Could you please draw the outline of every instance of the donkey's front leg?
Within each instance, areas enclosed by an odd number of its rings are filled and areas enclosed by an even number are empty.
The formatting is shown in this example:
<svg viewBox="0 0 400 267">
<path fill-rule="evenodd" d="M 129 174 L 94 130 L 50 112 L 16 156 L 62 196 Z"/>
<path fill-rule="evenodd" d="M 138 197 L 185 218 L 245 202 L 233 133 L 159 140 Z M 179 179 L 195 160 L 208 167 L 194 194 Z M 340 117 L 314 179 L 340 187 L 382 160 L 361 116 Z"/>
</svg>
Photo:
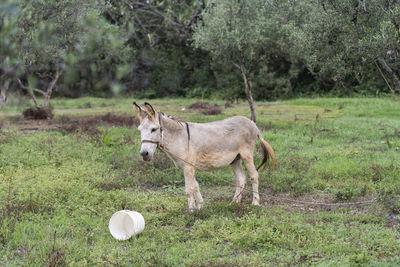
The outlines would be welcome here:
<svg viewBox="0 0 400 267">
<path fill-rule="evenodd" d="M 201 208 L 203 203 L 203 199 L 201 195 L 199 190 L 199 186 L 195 178 L 194 173 L 195 175 L 195 170 L 193 167 L 189 166 L 185 166 L 184 168 L 185 184 L 185 190 L 188 197 L 188 201 L 189 211 L 193 212 L 195 208 L 195 199 L 197 202 L 197 209 Z"/>
</svg>

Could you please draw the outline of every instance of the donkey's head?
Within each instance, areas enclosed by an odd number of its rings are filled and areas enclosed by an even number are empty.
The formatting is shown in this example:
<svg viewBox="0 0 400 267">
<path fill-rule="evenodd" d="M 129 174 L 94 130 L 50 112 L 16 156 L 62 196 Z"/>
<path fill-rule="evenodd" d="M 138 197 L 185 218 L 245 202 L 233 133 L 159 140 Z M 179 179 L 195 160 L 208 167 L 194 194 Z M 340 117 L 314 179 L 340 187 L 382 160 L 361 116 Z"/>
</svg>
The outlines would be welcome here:
<svg viewBox="0 0 400 267">
<path fill-rule="evenodd" d="M 150 161 L 152 158 L 157 147 L 157 146 L 161 144 L 162 132 L 159 115 L 149 103 L 145 103 L 145 111 L 138 105 L 134 101 L 133 107 L 137 114 L 140 121 L 140 124 L 138 128 L 141 134 L 142 145 L 141 147 L 140 154 L 145 161 Z"/>
</svg>

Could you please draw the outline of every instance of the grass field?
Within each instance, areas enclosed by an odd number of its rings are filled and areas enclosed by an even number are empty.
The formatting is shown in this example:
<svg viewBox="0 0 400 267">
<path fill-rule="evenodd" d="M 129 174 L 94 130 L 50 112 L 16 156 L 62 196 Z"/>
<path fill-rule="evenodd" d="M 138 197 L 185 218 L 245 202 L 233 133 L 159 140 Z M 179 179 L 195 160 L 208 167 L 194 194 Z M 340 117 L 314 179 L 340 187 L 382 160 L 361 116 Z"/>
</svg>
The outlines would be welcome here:
<svg viewBox="0 0 400 267">
<path fill-rule="evenodd" d="M 331 98 L 299 99 L 269 103 L 257 103 L 258 123 L 264 137 L 275 150 L 279 164 L 274 170 L 266 169 L 260 172 L 261 207 L 250 206 L 251 194 L 245 191 L 243 203 L 239 205 L 230 203 L 234 192 L 231 169 L 227 168 L 212 172 L 221 179 L 199 172 L 197 176 L 205 202 L 203 210 L 188 213 L 182 173 L 159 151 L 152 162 L 144 163 L 139 156 L 140 139 L 131 105 L 133 99 L 110 99 L 82 98 L 78 99 L 56 99 L 52 101 L 55 117 L 47 121 L 29 121 L 21 118 L 22 106 L 6 106 L 0 113 L 0 265 L 11 266 L 23 265 L 52 266 L 72 265 L 81 266 L 212 266 L 327 265 L 353 266 L 358 265 L 400 265 L 400 105 L 390 98 Z M 159 110 L 187 121 L 207 122 L 235 115 L 249 116 L 249 109 L 244 102 L 227 108 L 219 115 L 204 115 L 187 107 L 197 99 L 157 99 L 150 102 Z M 135 210 L 143 214 L 147 226 L 142 233 L 126 241 L 116 241 L 108 232 L 108 222 L 112 214 L 121 209 Z M 309 205 L 283 201 L 279 198 L 328 204 L 359 201 L 378 200 L 370 205 L 341 206 Z M 222 107 L 224 102 L 212 101 Z M 256 166 L 260 160 L 257 150 Z"/>
</svg>

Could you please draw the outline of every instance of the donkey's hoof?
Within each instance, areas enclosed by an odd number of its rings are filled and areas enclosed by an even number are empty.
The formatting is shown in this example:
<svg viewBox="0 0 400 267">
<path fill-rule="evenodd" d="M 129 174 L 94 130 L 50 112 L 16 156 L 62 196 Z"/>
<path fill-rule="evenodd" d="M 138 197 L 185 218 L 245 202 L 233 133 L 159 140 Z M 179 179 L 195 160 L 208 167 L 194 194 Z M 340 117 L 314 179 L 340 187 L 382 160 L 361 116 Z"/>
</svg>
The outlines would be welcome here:
<svg viewBox="0 0 400 267">
<path fill-rule="evenodd" d="M 193 213 L 195 210 L 195 208 L 193 207 L 189 207 L 188 209 L 189 213 Z"/>
<path fill-rule="evenodd" d="M 258 200 L 253 200 L 252 203 L 253 206 L 260 206 L 260 204 Z"/>
</svg>

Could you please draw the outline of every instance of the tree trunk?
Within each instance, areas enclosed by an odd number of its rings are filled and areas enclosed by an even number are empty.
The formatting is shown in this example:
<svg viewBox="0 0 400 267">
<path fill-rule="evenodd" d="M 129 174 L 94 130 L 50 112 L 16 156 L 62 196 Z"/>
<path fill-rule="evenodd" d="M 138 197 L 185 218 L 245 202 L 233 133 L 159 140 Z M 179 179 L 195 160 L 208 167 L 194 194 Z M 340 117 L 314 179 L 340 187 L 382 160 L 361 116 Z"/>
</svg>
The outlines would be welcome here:
<svg viewBox="0 0 400 267">
<path fill-rule="evenodd" d="M 55 85 L 61 74 L 61 71 L 59 70 L 57 70 L 54 78 L 47 89 L 44 95 L 44 99 L 43 106 L 45 108 L 47 108 L 48 104 L 52 94 L 53 89 Z"/>
<path fill-rule="evenodd" d="M 34 92 L 37 92 L 43 95 L 44 98 L 42 107 L 46 109 L 48 105 L 52 94 L 53 89 L 57 81 L 62 73 L 60 70 L 57 70 L 55 76 L 45 91 L 38 89 L 23 85 L 22 81 L 19 79 L 17 79 L 18 82 L 23 89 L 27 91 L 32 98 L 35 104 L 36 108 L 41 108 L 41 107 L 36 97 Z"/>
<path fill-rule="evenodd" d="M 9 88 L 10 83 L 10 79 L 6 79 L 6 80 L 2 88 L 1 87 L 0 96 L 0 109 L 2 108 L 7 99 L 7 92 Z"/>
<path fill-rule="evenodd" d="M 26 90 L 33 100 L 35 104 L 36 109 L 37 108 L 40 108 L 40 105 L 34 93 L 34 89 L 30 88 L 29 86 L 25 86 L 19 78 L 17 78 L 17 80 L 22 89 Z"/>
<path fill-rule="evenodd" d="M 392 81 L 396 90 L 400 93 L 400 81 L 395 72 L 389 67 L 384 59 L 380 57 L 379 59 L 378 57 L 378 61 L 382 68 L 389 74 Z"/>
<path fill-rule="evenodd" d="M 251 113 L 251 120 L 255 122 L 256 122 L 256 112 L 254 104 L 254 102 L 251 89 L 251 83 L 249 70 L 248 72 L 243 65 L 239 65 L 234 63 L 235 66 L 240 69 L 243 79 L 245 85 L 245 89 L 246 97 L 247 97 Z"/>
<path fill-rule="evenodd" d="M 256 113 L 255 109 L 254 102 L 251 89 L 251 82 L 248 75 L 244 75 L 245 88 L 245 92 L 249 103 L 249 105 L 251 112 L 251 120 L 255 122 L 256 122 Z"/>
</svg>

